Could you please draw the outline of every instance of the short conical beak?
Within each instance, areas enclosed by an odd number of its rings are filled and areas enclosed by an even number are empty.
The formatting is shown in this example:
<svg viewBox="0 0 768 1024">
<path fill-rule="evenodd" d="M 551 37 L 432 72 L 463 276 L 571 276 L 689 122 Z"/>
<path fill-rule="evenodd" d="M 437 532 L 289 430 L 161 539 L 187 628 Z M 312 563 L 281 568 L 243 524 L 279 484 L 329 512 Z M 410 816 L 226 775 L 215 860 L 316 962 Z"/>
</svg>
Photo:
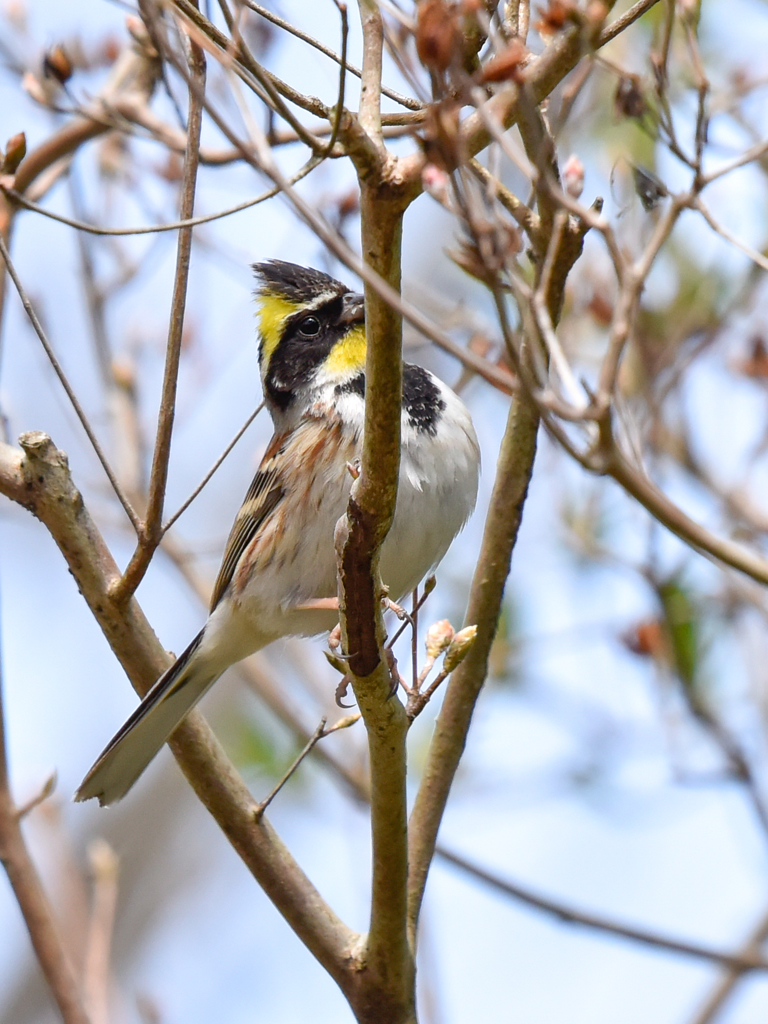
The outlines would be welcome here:
<svg viewBox="0 0 768 1024">
<path fill-rule="evenodd" d="M 340 322 L 344 324 L 364 323 L 364 297 L 362 294 L 347 292 L 343 298 L 343 306 L 340 318 Z"/>
</svg>

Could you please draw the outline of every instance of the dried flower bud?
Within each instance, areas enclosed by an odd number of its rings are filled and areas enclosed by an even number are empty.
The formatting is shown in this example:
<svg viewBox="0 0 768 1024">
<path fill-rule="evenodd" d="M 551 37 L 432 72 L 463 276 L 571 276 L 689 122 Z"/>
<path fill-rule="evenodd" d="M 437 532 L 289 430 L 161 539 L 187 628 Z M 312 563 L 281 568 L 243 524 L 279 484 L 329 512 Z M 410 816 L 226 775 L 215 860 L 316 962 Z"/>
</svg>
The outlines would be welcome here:
<svg viewBox="0 0 768 1024">
<path fill-rule="evenodd" d="M 637 623 L 635 627 L 622 635 L 621 639 L 626 647 L 633 653 L 640 656 L 659 658 L 665 655 L 667 648 L 667 642 L 662 624 L 657 620 L 649 620 Z"/>
<path fill-rule="evenodd" d="M 52 92 L 50 83 L 47 83 L 47 88 L 32 72 L 25 72 L 21 81 L 21 87 L 34 101 L 44 106 L 49 106 L 52 101 Z"/>
<path fill-rule="evenodd" d="M 614 313 L 614 308 L 612 302 L 604 295 L 596 291 L 593 294 L 587 306 L 588 310 L 597 323 L 603 326 L 607 326 L 611 323 Z"/>
<path fill-rule="evenodd" d="M 443 663 L 443 670 L 447 673 L 452 672 L 465 658 L 475 641 L 477 633 L 477 625 L 471 625 L 463 629 L 456 633 L 446 653 Z"/>
<path fill-rule="evenodd" d="M 489 358 L 491 353 L 494 348 L 494 342 L 484 333 L 480 331 L 474 331 L 468 342 L 468 347 L 471 352 L 483 358 Z"/>
<path fill-rule="evenodd" d="M 583 191 L 584 185 L 584 168 L 580 159 L 573 153 L 566 162 L 563 169 L 563 184 L 566 193 L 576 199 L 580 197 Z"/>
<path fill-rule="evenodd" d="M 427 632 L 425 644 L 428 657 L 434 660 L 444 650 L 449 647 L 455 636 L 455 632 L 449 621 L 445 619 L 437 622 L 432 625 Z"/>
<path fill-rule="evenodd" d="M 478 218 L 473 223 L 475 239 L 461 239 L 459 249 L 447 250 L 448 256 L 466 272 L 486 284 L 492 283 L 499 272 L 503 269 L 510 258 L 522 250 L 522 241 L 520 233 L 515 224 L 507 221 L 491 221 Z"/>
<path fill-rule="evenodd" d="M 460 35 L 457 22 L 457 8 L 445 0 L 420 0 L 417 11 L 417 21 L 415 38 L 418 57 L 422 64 L 433 72 L 445 72 L 451 65 L 460 43 Z"/>
<path fill-rule="evenodd" d="M 641 78 L 636 75 L 623 75 L 618 82 L 614 98 L 614 106 L 617 116 L 638 119 L 642 118 L 646 112 L 647 106 L 641 87 Z"/>
<path fill-rule="evenodd" d="M 424 190 L 444 206 L 449 205 L 449 189 L 450 177 L 447 172 L 433 163 L 426 163 L 423 169 L 421 177 Z"/>
<path fill-rule="evenodd" d="M 463 161 L 460 143 L 459 124 L 460 109 L 458 104 L 452 101 L 432 104 L 427 108 L 422 133 L 417 137 L 428 163 L 447 171 L 451 171 Z"/>
<path fill-rule="evenodd" d="M 121 42 L 115 35 L 109 35 L 104 40 L 101 45 L 98 59 L 100 64 L 109 66 L 115 62 L 120 53 L 121 47 Z"/>
<path fill-rule="evenodd" d="M 768 348 L 764 340 L 761 336 L 757 335 L 752 338 L 750 355 L 738 365 L 738 369 L 746 376 L 756 379 L 764 379 L 768 378 Z"/>
<path fill-rule="evenodd" d="M 26 33 L 28 24 L 27 13 L 27 4 L 22 0 L 7 0 L 3 7 L 3 13 L 6 19 L 17 32 L 22 33 Z"/>
<path fill-rule="evenodd" d="M 360 193 L 358 187 L 355 186 L 340 197 L 337 202 L 338 216 L 342 221 L 357 214 L 360 209 Z"/>
<path fill-rule="evenodd" d="M 136 369 L 132 360 L 125 358 L 113 360 L 111 367 L 114 382 L 117 387 L 122 390 L 131 393 L 135 392 L 136 384 Z"/>
<path fill-rule="evenodd" d="M 0 166 L 0 173 L 13 175 L 26 154 L 26 140 L 25 133 L 21 132 L 10 138 L 7 143 L 5 153 Z"/>
<path fill-rule="evenodd" d="M 516 38 L 501 53 L 489 59 L 481 69 L 478 80 L 481 84 L 493 82 L 512 81 L 518 82 L 521 77 L 521 67 L 527 55 L 528 51 L 520 39 Z"/>
<path fill-rule="evenodd" d="M 133 15 L 128 15 L 125 20 L 126 29 L 134 40 L 141 47 L 148 53 L 157 54 L 151 42 L 149 34 L 143 22 L 140 18 Z"/>
<path fill-rule="evenodd" d="M 183 176 L 183 162 L 179 153 L 169 150 L 163 163 L 156 164 L 154 168 L 159 177 L 170 183 L 174 184 L 182 180 Z"/>
<path fill-rule="evenodd" d="M 608 6 L 599 0 L 593 0 L 587 6 L 584 15 L 586 24 L 591 38 L 594 38 L 601 29 L 606 19 L 609 12 Z"/>
<path fill-rule="evenodd" d="M 461 239 L 458 248 L 447 250 L 447 255 L 463 270 L 468 274 L 484 283 L 488 283 L 492 276 L 485 264 L 476 245 L 469 240 Z"/>
<path fill-rule="evenodd" d="M 71 60 L 64 47 L 60 43 L 47 51 L 44 56 L 42 68 L 44 77 L 55 79 L 59 84 L 64 85 L 72 77 L 73 69 Z"/>
<path fill-rule="evenodd" d="M 548 7 L 544 9 L 539 9 L 540 19 L 533 25 L 542 38 L 546 41 L 563 28 L 567 20 L 573 16 L 576 8 L 572 0 L 550 0 Z"/>
</svg>

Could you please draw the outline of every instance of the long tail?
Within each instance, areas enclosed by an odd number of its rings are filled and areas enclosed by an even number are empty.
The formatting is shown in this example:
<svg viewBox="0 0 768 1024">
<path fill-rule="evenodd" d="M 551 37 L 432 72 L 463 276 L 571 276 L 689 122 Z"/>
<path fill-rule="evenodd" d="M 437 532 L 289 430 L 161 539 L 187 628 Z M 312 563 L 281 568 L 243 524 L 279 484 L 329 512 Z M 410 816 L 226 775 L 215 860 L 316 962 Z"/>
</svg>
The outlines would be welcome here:
<svg viewBox="0 0 768 1024">
<path fill-rule="evenodd" d="M 202 630 L 179 658 L 156 682 L 136 709 L 106 747 L 85 777 L 75 796 L 75 801 L 82 801 L 95 797 L 105 806 L 119 800 L 127 793 L 183 719 L 221 674 L 200 658 L 194 658 L 203 638 Z"/>
</svg>

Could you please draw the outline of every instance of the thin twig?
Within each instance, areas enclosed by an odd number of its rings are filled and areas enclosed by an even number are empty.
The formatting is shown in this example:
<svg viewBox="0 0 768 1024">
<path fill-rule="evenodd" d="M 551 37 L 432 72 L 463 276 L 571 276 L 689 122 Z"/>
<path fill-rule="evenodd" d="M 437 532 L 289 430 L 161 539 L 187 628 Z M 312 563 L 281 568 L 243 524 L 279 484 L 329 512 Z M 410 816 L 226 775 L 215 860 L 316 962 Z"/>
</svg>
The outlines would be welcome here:
<svg viewBox="0 0 768 1024">
<path fill-rule="evenodd" d="M 711 1024 L 717 1018 L 734 989 L 743 978 L 746 972 L 744 968 L 734 963 L 729 970 L 717 984 L 693 1018 L 688 1024 Z M 761 955 L 763 945 L 768 938 L 768 912 L 765 912 L 739 953 L 739 958 L 747 959 Z"/>
<path fill-rule="evenodd" d="M 54 771 L 44 783 L 39 792 L 18 807 L 16 813 L 19 820 L 25 818 L 31 811 L 44 802 L 52 795 L 56 788 L 58 777 L 57 772 Z"/>
<path fill-rule="evenodd" d="M 162 518 L 169 463 L 186 302 L 193 228 L 186 227 L 179 230 L 176 269 L 170 315 L 165 366 L 155 445 L 148 491 L 147 510 L 136 550 L 129 563 L 121 581 L 118 601 L 127 599 L 135 590 L 146 572 L 154 552 L 162 537 Z M 199 159 L 198 152 L 202 123 L 203 106 L 202 95 L 205 79 L 205 60 L 202 50 L 190 39 L 188 60 L 190 77 L 198 88 L 189 88 L 188 140 L 181 188 L 180 211 L 182 220 L 193 217 Z"/>
<path fill-rule="evenodd" d="M 721 167 L 716 169 L 708 174 L 702 176 L 701 181 L 702 188 L 716 180 L 724 176 L 745 165 L 756 161 L 768 151 L 768 139 L 758 143 L 751 147 L 739 156 Z"/>
<path fill-rule="evenodd" d="M 601 451 L 609 453 L 604 461 L 601 454 L 595 461 L 589 456 L 577 455 L 578 460 L 587 468 L 599 473 L 610 475 L 658 521 L 692 548 L 724 564 L 736 569 L 760 583 L 768 584 L 768 560 L 736 543 L 713 534 L 686 514 L 683 510 L 668 499 L 642 471 L 639 467 L 633 466 L 621 453 L 612 437 L 608 441 L 604 432 Z"/>
<path fill-rule="evenodd" d="M 111 948 L 117 898 L 118 857 L 105 840 L 97 840 L 89 847 L 88 854 L 93 880 L 93 890 L 92 907 L 87 936 L 84 969 L 84 988 L 92 1024 L 109 1024 L 110 1018 L 109 1005 L 111 974 Z"/>
<path fill-rule="evenodd" d="M 14 804 L 9 781 L 3 708 L 2 669 L 0 664 L 0 859 L 28 930 L 31 942 L 43 975 L 65 1024 L 89 1024 L 82 998 L 64 943 L 36 869 L 27 849 L 21 829 L 21 815 Z"/>
<path fill-rule="evenodd" d="M 300 93 L 259 64 L 240 38 L 230 40 L 212 24 L 194 5 L 190 0 L 173 0 L 173 6 L 190 39 L 211 53 L 223 66 L 231 69 L 271 108 L 290 125 L 312 152 L 317 154 L 324 148 L 296 117 L 286 104 L 285 99 L 316 116 L 331 120 L 329 108 L 318 99 Z M 231 33 L 234 24 L 228 11 L 223 10 Z"/>
<path fill-rule="evenodd" d="M 540 219 L 500 181 L 486 168 L 474 158 L 468 162 L 468 168 L 484 185 L 488 193 L 498 200 L 501 205 L 512 215 L 520 226 L 533 238 L 540 227 Z"/>
<path fill-rule="evenodd" d="M 692 206 L 700 212 L 714 232 L 738 249 L 763 270 L 768 270 L 768 258 L 739 239 L 717 221 L 698 196 L 692 200 Z"/>
<path fill-rule="evenodd" d="M 411 614 L 411 619 L 404 619 L 393 637 L 387 641 L 387 648 L 392 649 L 404 630 L 415 621 L 415 617 L 433 591 L 436 585 L 436 577 L 432 575 L 425 580 L 422 594 L 416 603 Z"/>
<path fill-rule="evenodd" d="M 660 0 L 640 0 L 602 30 L 598 38 L 596 48 L 601 48 L 616 37 L 658 3 Z"/>
<path fill-rule="evenodd" d="M 628 926 L 582 910 L 573 908 L 534 892 L 527 888 L 505 880 L 475 864 L 464 857 L 441 846 L 439 850 L 442 859 L 468 873 L 496 890 L 556 917 L 564 922 L 575 924 L 599 931 L 604 934 L 620 937 L 658 949 L 692 957 L 727 966 L 741 973 L 748 971 L 768 971 L 768 961 L 751 947 L 740 953 L 729 953 L 696 943 L 673 939 L 658 933 Z"/>
<path fill-rule="evenodd" d="M 338 64 L 342 64 L 344 59 L 313 37 L 298 28 L 264 7 L 252 0 L 242 0 L 243 5 L 259 14 L 267 20 L 310 45 Z M 402 106 L 414 111 L 420 111 L 424 109 L 424 104 L 414 98 L 403 95 L 382 85 L 381 93 Z M 350 63 L 346 63 L 347 70 L 358 78 L 362 77 L 362 70 Z"/>
<path fill-rule="evenodd" d="M 314 732 L 310 737 L 301 751 L 266 798 L 255 805 L 254 813 L 256 820 L 260 820 L 267 808 L 292 776 L 306 757 L 325 734 L 325 727 L 327 723 L 327 718 L 323 717 Z"/>
<path fill-rule="evenodd" d="M 250 415 L 217 459 L 198 485 L 178 509 L 165 523 L 161 529 L 164 535 L 200 494 L 222 464 L 264 407 L 263 400 Z"/>
<path fill-rule="evenodd" d="M 67 396 L 116 495 L 137 533 L 142 527 L 138 516 L 120 485 L 92 428 L 89 421 L 54 352 L 29 298 L 24 289 L 0 232 L 0 252 L 26 313 Z"/>
<path fill-rule="evenodd" d="M 314 748 L 319 741 L 332 733 L 349 727 L 356 723 L 362 716 L 358 713 L 344 717 L 333 725 L 330 729 L 326 729 L 327 718 L 323 717 L 314 732 L 309 738 L 301 751 L 267 797 L 256 805 L 255 814 L 257 821 L 261 818 L 269 805 L 274 799 L 297 770 L 303 761 Z"/>
<path fill-rule="evenodd" d="M 20 205 L 31 211 L 38 213 L 50 219 L 89 234 L 104 236 L 127 236 L 157 233 L 193 227 L 221 219 L 250 208 L 272 198 L 279 193 L 280 189 L 276 187 L 263 192 L 259 196 L 218 212 L 162 224 L 130 228 L 105 228 L 58 214 L 28 199 L 22 194 L 12 189 L 2 189 L 6 194 Z M 318 158 L 312 157 L 290 180 L 293 185 L 309 174 L 320 162 Z"/>
<path fill-rule="evenodd" d="M 339 76 L 339 85 L 337 101 L 335 108 L 330 138 L 325 148 L 320 154 L 321 159 L 327 158 L 333 151 L 338 135 L 344 108 L 345 89 L 347 65 L 348 19 L 346 3 L 341 3 L 340 0 L 334 0 L 340 13 L 342 34 L 341 47 L 341 56 Z"/>
</svg>

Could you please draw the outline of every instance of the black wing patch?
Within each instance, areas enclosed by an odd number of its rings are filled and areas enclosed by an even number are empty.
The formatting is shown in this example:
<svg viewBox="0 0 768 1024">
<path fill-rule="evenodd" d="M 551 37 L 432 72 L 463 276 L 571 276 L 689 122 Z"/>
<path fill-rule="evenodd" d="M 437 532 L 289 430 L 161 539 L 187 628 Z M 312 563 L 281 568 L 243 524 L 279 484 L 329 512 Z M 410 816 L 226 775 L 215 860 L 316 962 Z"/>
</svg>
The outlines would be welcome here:
<svg viewBox="0 0 768 1024">
<path fill-rule="evenodd" d="M 409 416 L 409 424 L 414 430 L 432 437 L 436 436 L 438 423 L 446 405 L 430 373 L 421 366 L 406 363 L 403 367 L 403 406 Z"/>
<path fill-rule="evenodd" d="M 276 469 L 258 469 L 245 498 L 243 504 L 235 520 L 227 542 L 223 559 L 214 587 L 210 607 L 211 612 L 215 609 L 232 579 L 241 556 L 265 520 L 278 505 L 284 494 L 284 490 L 278 481 Z"/>
</svg>

